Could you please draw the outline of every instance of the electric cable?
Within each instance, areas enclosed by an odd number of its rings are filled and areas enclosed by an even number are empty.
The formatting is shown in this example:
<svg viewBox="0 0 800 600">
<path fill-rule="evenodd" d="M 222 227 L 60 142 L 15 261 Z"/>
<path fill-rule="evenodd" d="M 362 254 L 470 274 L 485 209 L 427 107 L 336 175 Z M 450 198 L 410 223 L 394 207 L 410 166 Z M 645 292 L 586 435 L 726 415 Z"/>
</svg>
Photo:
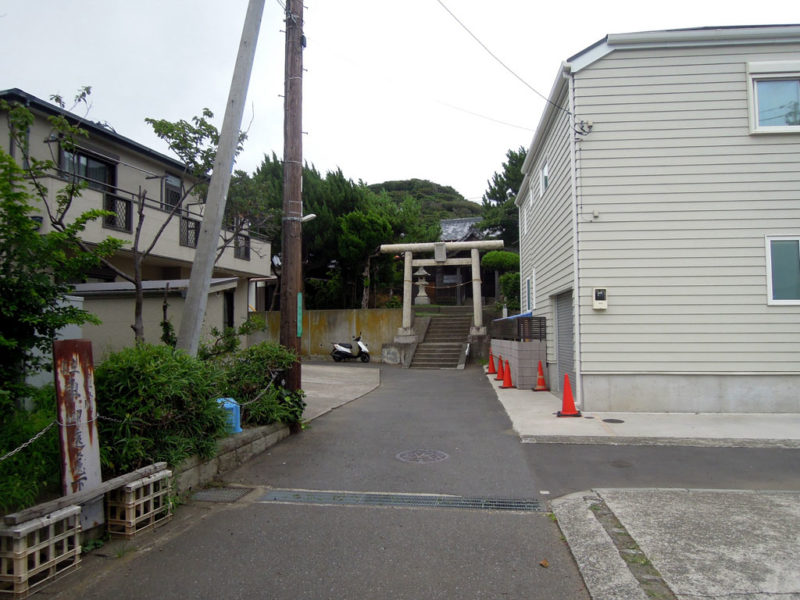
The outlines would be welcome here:
<svg viewBox="0 0 800 600">
<path fill-rule="evenodd" d="M 538 96 L 553 106 L 569 115 L 571 114 L 568 110 L 553 102 L 548 98 L 533 87 L 507 65 L 484 44 L 457 16 L 444 4 L 443 0 L 437 0 L 438 4 L 479 44 L 484 50 L 512 75 Z"/>
</svg>

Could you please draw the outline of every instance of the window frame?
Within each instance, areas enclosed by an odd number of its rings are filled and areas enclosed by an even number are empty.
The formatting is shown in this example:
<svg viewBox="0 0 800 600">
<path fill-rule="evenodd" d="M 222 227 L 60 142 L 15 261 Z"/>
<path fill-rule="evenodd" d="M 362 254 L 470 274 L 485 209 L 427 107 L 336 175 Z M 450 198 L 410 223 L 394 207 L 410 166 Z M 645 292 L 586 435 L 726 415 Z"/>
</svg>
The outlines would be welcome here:
<svg viewBox="0 0 800 600">
<path fill-rule="evenodd" d="M 800 248 L 800 235 L 767 235 L 765 239 L 766 267 L 767 289 L 767 304 L 773 306 L 795 306 L 800 305 L 800 297 L 793 299 L 774 299 L 773 282 L 772 257 L 772 241 L 795 241 Z"/>
<path fill-rule="evenodd" d="M 66 148 L 62 145 L 59 149 L 58 157 L 59 161 L 59 174 L 66 179 L 75 181 L 82 180 L 86 181 L 87 187 L 97 192 L 115 194 L 117 187 L 117 169 L 118 163 L 107 157 L 81 146 L 75 145 L 70 149 Z M 103 165 L 108 175 L 108 181 L 103 182 L 89 178 L 88 174 L 89 168 L 89 161 Z M 80 158 L 85 159 L 85 173 L 81 173 L 81 168 L 70 170 L 67 165 L 67 153 L 74 157 L 72 161 L 74 165 L 80 165 Z"/>
<path fill-rule="evenodd" d="M 750 134 L 775 134 L 800 133 L 800 122 L 796 125 L 763 126 L 758 123 L 758 94 L 757 83 L 764 81 L 800 81 L 800 61 L 776 61 L 772 62 L 747 62 L 747 83 L 749 124 Z"/>
<path fill-rule="evenodd" d="M 176 206 L 182 203 L 184 192 L 183 179 L 179 176 L 172 173 L 166 173 L 163 178 L 162 193 L 162 199 L 161 206 L 163 210 L 170 211 Z M 178 197 L 176 203 L 169 203 L 169 195 L 171 191 L 177 192 Z M 177 180 L 178 184 L 177 186 L 169 182 L 170 178 Z"/>
<path fill-rule="evenodd" d="M 547 190 L 550 186 L 550 182 L 549 165 L 548 161 L 545 159 L 540 169 L 539 174 L 539 179 L 540 197 L 544 197 Z"/>
</svg>

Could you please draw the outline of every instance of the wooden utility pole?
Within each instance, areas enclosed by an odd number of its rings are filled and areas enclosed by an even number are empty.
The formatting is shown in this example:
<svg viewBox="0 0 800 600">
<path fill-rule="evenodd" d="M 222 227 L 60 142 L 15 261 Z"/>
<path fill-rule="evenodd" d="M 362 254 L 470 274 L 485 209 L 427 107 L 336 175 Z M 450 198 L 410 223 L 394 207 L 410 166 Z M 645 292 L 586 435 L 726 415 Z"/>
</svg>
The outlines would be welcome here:
<svg viewBox="0 0 800 600">
<path fill-rule="evenodd" d="M 299 358 L 302 321 L 302 298 L 301 293 L 302 271 L 302 159 L 302 84 L 303 64 L 302 57 L 305 40 L 303 33 L 303 0 L 286 0 L 285 92 L 284 103 L 284 169 L 282 239 L 283 270 L 281 280 L 281 307 L 280 342 L 285 347 L 294 349 Z M 298 359 L 287 372 L 285 387 L 292 392 L 301 389 L 301 367 Z"/>
<path fill-rule="evenodd" d="M 265 0 L 250 0 L 247 10 L 221 131 L 200 232 L 178 335 L 177 346 L 192 355 L 196 355 L 201 330 L 206 310 L 208 295 L 217 249 L 234 159 L 239 141 L 239 134 L 263 11 Z"/>
</svg>

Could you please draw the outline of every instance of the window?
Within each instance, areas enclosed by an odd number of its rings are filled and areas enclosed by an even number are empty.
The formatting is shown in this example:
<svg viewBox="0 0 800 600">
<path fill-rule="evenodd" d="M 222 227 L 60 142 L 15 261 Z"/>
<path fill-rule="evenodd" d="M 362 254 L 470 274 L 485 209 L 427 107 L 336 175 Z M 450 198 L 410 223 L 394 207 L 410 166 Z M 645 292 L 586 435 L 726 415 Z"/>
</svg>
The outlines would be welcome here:
<svg viewBox="0 0 800 600">
<path fill-rule="evenodd" d="M 529 203 L 525 202 L 521 208 L 520 220 L 522 221 L 522 233 L 527 236 L 528 230 L 528 219 Z"/>
<path fill-rule="evenodd" d="M 73 150 L 61 149 L 60 164 L 62 173 L 74 179 L 84 179 L 87 183 L 89 188 L 101 191 L 113 191 L 116 184 L 116 165 L 77 148 Z"/>
<path fill-rule="evenodd" d="M 525 310 L 528 311 L 532 310 L 531 301 L 531 279 L 529 276 L 525 281 Z"/>
<path fill-rule="evenodd" d="M 768 304 L 775 305 L 800 305 L 800 237 L 782 237 L 767 237 L 766 242 L 767 270 Z"/>
<path fill-rule="evenodd" d="M 164 185 L 163 202 L 162 204 L 165 209 L 169 209 L 181 203 L 183 193 L 182 186 L 182 182 L 180 178 L 173 175 L 167 174 L 164 178 Z"/>
<path fill-rule="evenodd" d="M 104 227 L 126 232 L 132 232 L 132 201 L 127 199 L 116 196 L 106 193 L 104 201 L 104 209 L 114 214 L 104 216 L 103 223 Z"/>
<path fill-rule="evenodd" d="M 197 246 L 201 222 L 196 220 L 184 217 L 181 217 L 180 222 L 179 242 L 181 246 L 196 248 Z"/>
<path fill-rule="evenodd" d="M 800 132 L 800 60 L 768 63 L 748 63 L 748 76 L 749 80 L 748 93 L 751 133 L 771 133 Z"/>
<path fill-rule="evenodd" d="M 234 257 L 239 259 L 250 260 L 250 239 L 248 236 L 237 234 L 234 241 Z"/>
<path fill-rule="evenodd" d="M 545 161 L 540 171 L 540 194 L 542 197 L 549 186 L 549 164 Z"/>
</svg>

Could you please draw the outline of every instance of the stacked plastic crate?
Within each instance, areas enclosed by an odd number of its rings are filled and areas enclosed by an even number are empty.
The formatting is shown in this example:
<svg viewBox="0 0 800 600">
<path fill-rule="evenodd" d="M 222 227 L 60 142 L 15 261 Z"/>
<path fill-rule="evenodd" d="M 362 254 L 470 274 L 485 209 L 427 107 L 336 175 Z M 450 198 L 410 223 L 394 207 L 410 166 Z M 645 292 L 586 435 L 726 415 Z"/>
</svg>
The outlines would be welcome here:
<svg viewBox="0 0 800 600">
<path fill-rule="evenodd" d="M 81 556 L 80 539 L 80 506 L 69 506 L 45 516 L 0 530 L 0 598 L 11 598 L 15 600 L 26 597 L 57 578 L 71 571 L 79 565 Z"/>
<path fill-rule="evenodd" d="M 108 532 L 111 536 L 130 538 L 139 533 L 167 522 L 172 514 L 169 496 L 171 471 L 163 470 L 153 475 L 128 484 L 107 493 L 106 498 L 106 516 Z"/>
</svg>

